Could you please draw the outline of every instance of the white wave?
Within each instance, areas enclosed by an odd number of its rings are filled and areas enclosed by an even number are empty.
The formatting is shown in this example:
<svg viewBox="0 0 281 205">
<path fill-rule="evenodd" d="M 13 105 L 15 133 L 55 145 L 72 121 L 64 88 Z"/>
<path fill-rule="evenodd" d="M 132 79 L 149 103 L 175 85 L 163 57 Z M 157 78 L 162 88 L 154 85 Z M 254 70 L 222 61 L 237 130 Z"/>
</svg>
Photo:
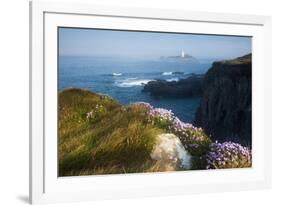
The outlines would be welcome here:
<svg viewBox="0 0 281 205">
<path fill-rule="evenodd" d="M 162 75 L 172 75 L 174 73 L 172 72 L 163 72 Z"/>
<path fill-rule="evenodd" d="M 116 82 L 117 86 L 120 87 L 131 87 L 138 86 L 142 86 L 146 84 L 150 81 L 151 81 L 150 79 L 134 80 L 130 79 L 126 79 L 126 80 L 120 82 Z"/>
<path fill-rule="evenodd" d="M 166 80 L 166 81 L 170 82 L 175 81 L 179 81 L 179 78 L 171 78 Z"/>
<path fill-rule="evenodd" d="M 111 75 L 116 76 L 121 76 L 123 74 L 121 73 L 114 73 Z"/>
</svg>

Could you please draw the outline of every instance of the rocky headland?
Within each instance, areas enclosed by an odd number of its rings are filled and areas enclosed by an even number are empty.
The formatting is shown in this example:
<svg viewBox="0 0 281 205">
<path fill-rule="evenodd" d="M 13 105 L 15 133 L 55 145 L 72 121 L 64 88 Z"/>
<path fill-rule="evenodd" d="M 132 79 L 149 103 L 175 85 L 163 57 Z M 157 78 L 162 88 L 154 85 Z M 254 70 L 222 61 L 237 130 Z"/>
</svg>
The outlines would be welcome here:
<svg viewBox="0 0 281 205">
<path fill-rule="evenodd" d="M 148 82 L 143 88 L 143 92 L 146 92 L 155 97 L 178 98 L 201 97 L 201 101 L 196 113 L 194 124 L 199 127 L 202 127 L 213 140 L 224 141 L 230 140 L 251 146 L 251 129 L 252 123 L 251 118 L 252 94 L 251 90 L 252 76 L 252 65 L 251 54 L 250 54 L 234 59 L 215 62 L 212 65 L 205 75 L 199 75 L 193 74 L 186 78 L 171 82 L 164 80 L 156 80 Z"/>
<path fill-rule="evenodd" d="M 252 122 L 251 118 L 252 114 L 252 91 L 251 87 L 252 83 L 252 58 L 251 54 L 250 54 L 231 60 L 222 61 L 218 62 L 214 62 L 212 66 L 205 75 L 203 83 L 203 92 L 201 102 L 195 117 L 194 124 L 203 128 L 213 140 L 225 141 L 230 140 L 251 146 Z"/>
<path fill-rule="evenodd" d="M 171 81 L 171 82 L 164 80 L 159 80 L 151 81 L 146 84 L 143 89 L 143 92 L 147 92 L 148 93 L 152 96 L 157 97 L 178 98 L 196 97 L 201 96 L 203 90 L 202 89 L 204 75 L 200 75 L 190 74 L 192 75 L 184 79 L 181 79 L 177 81 Z"/>
</svg>

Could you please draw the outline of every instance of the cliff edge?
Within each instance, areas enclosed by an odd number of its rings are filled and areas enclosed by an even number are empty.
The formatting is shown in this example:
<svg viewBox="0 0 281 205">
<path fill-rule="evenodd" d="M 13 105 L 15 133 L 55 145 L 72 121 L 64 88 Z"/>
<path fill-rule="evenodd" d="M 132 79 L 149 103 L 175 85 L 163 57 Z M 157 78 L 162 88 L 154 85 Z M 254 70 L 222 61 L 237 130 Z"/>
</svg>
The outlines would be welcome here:
<svg viewBox="0 0 281 205">
<path fill-rule="evenodd" d="M 206 74 L 203 83 L 203 93 L 201 101 L 195 117 L 194 124 L 201 127 L 210 135 L 213 140 L 224 141 L 230 140 L 244 144 L 249 145 L 251 144 L 252 123 L 251 119 L 252 107 L 252 91 L 251 87 L 252 81 L 252 55 L 250 54 L 231 60 L 227 60 L 218 62 L 214 62 L 212 66 Z"/>
</svg>

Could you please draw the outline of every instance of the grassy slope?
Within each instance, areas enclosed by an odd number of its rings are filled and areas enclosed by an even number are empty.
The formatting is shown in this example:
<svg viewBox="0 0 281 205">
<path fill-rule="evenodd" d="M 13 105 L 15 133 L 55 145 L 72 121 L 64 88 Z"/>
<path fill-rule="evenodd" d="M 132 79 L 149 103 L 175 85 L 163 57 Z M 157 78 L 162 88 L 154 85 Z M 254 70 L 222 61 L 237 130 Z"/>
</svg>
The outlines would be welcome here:
<svg viewBox="0 0 281 205">
<path fill-rule="evenodd" d="M 87 175 L 94 174 L 103 174 L 126 173 L 156 171 L 163 171 L 156 161 L 152 161 L 150 157 L 150 153 L 154 145 L 156 135 L 164 132 L 164 131 L 150 124 L 146 123 L 143 109 L 138 107 L 123 107 L 115 101 L 109 97 L 98 95 L 88 91 L 77 89 L 70 89 L 64 91 L 59 94 L 59 176 Z M 93 111 L 94 115 L 90 118 L 87 118 L 87 113 Z"/>
</svg>

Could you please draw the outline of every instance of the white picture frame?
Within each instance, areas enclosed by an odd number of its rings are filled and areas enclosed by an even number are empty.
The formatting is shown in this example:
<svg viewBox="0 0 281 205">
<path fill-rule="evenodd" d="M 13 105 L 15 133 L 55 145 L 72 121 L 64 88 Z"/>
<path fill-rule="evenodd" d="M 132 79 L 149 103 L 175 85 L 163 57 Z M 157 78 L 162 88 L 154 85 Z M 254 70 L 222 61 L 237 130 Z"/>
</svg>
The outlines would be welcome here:
<svg viewBox="0 0 281 205">
<path fill-rule="evenodd" d="M 30 134 L 30 203 L 39 204 L 55 202 L 69 202 L 93 200 L 172 195 L 226 191 L 236 191 L 254 189 L 267 188 L 271 187 L 271 18 L 263 16 L 228 14 L 171 10 L 106 7 L 87 4 L 59 3 L 35 1 L 30 3 Z M 253 36 L 253 155 L 253 167 L 248 169 L 217 170 L 144 174 L 130 174 L 103 176 L 71 177 L 61 178 L 57 177 L 57 123 L 57 92 L 57 63 L 57 29 L 60 26 L 136 30 L 216 34 Z"/>
</svg>

